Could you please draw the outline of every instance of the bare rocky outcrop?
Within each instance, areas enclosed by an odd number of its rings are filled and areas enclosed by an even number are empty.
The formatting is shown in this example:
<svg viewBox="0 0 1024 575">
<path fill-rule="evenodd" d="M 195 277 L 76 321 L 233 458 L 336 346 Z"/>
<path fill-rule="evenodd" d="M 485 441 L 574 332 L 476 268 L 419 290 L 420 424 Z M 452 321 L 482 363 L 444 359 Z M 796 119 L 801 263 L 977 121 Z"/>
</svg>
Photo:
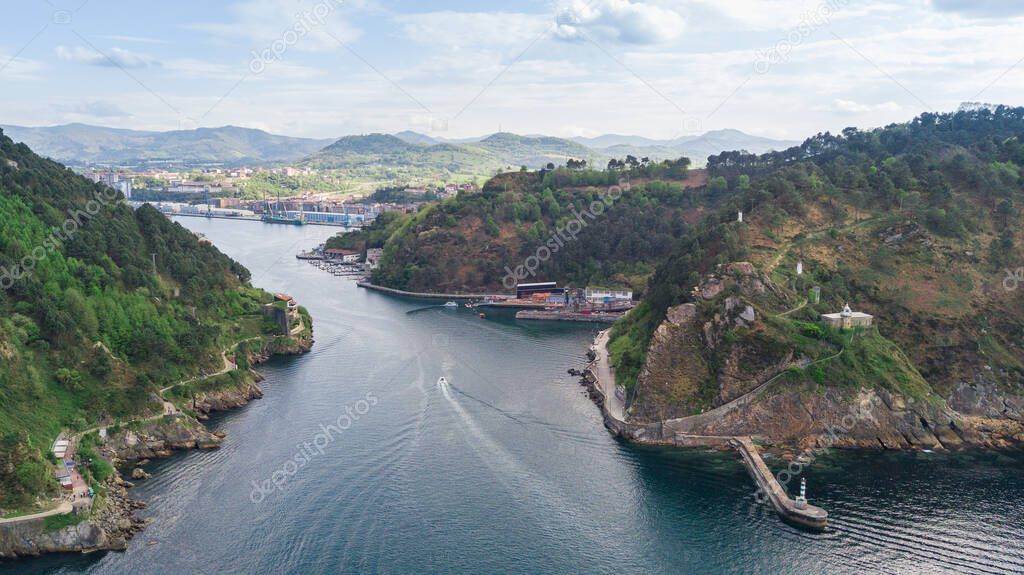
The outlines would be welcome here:
<svg viewBox="0 0 1024 575">
<path fill-rule="evenodd" d="M 974 382 L 961 382 L 951 392 L 949 398 L 950 405 L 959 412 L 968 415 L 999 419 L 1004 418 L 1024 423 L 1024 395 L 1009 393 L 999 387 L 996 383 L 986 380 L 983 376 L 979 376 Z"/>
<path fill-rule="evenodd" d="M 753 301 L 770 301 L 784 306 L 787 298 L 749 263 L 739 262 L 720 267 L 717 273 L 708 275 L 693 292 L 696 303 L 686 303 L 667 309 L 666 318 L 653 334 L 645 364 L 639 376 L 636 390 L 630 410 L 632 419 L 641 424 L 681 417 L 692 413 L 708 401 L 720 405 L 751 391 L 761 383 L 797 363 L 791 350 L 771 350 L 765 346 L 743 345 L 722 345 L 734 329 L 756 329 L 758 315 Z M 701 396 L 709 377 L 718 381 L 717 390 L 712 398 Z"/>
<path fill-rule="evenodd" d="M 263 398 L 264 393 L 255 380 L 243 386 L 232 387 L 197 393 L 192 399 L 190 405 L 195 412 L 204 416 L 212 412 L 236 409 L 247 405 L 250 401 Z M 263 378 L 257 375 L 255 379 L 260 380 Z"/>
</svg>

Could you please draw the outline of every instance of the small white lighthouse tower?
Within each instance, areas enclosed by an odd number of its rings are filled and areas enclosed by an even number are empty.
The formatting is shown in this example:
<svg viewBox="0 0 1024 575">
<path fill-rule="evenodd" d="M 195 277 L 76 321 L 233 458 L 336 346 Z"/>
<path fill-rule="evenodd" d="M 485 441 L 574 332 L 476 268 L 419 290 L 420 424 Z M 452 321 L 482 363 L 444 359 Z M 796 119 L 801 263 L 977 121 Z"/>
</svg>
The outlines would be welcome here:
<svg viewBox="0 0 1024 575">
<path fill-rule="evenodd" d="M 741 223 L 743 222 L 743 211 L 739 211 L 738 214 L 738 219 L 737 221 Z"/>
<path fill-rule="evenodd" d="M 806 478 L 801 478 L 800 494 L 797 498 L 795 502 L 796 507 L 800 509 L 805 508 L 807 504 L 806 491 Z"/>
<path fill-rule="evenodd" d="M 803 274 L 803 264 L 802 260 L 798 260 L 796 268 L 796 272 L 798 276 Z"/>
</svg>

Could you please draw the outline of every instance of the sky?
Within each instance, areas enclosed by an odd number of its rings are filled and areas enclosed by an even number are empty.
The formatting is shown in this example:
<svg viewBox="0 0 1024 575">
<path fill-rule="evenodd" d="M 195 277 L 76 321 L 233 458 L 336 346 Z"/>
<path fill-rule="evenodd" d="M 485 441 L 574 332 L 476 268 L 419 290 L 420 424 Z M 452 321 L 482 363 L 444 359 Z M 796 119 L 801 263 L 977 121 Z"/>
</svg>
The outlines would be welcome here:
<svg viewBox="0 0 1024 575">
<path fill-rule="evenodd" d="M 952 111 L 965 100 L 1024 105 L 1024 2 L 995 0 L 644 0 L 407 1 L 399 0 L 237 0 L 233 1 L 3 0 L 0 36 L 0 124 L 39 126 L 77 122 L 132 129 L 167 130 L 236 125 L 296 136 L 331 138 L 343 135 L 410 130 L 441 137 L 468 137 L 500 131 L 568 137 L 616 133 L 667 139 L 730 127 L 763 136 L 798 140 L 821 131 L 875 127 L 908 120 L 925 111 Z"/>
</svg>

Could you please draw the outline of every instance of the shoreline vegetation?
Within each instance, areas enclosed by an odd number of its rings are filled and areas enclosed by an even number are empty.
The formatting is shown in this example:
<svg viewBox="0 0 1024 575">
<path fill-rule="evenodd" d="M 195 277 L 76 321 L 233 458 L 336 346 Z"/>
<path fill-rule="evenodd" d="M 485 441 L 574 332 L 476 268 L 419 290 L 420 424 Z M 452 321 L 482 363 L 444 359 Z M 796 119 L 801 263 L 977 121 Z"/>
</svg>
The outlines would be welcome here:
<svg viewBox="0 0 1024 575">
<path fill-rule="evenodd" d="M 44 514 L 25 511 L 23 516 L 0 522 L 0 559 L 13 559 L 50 553 L 61 553 L 124 550 L 133 536 L 144 528 L 145 523 L 134 516 L 134 510 L 145 508 L 145 504 L 131 499 L 127 490 L 133 486 L 121 473 L 133 469 L 132 479 L 149 478 L 138 465 L 151 459 L 167 457 L 179 450 L 218 448 L 225 434 L 210 431 L 201 422 L 212 412 L 240 408 L 264 395 L 257 383 L 263 379 L 255 367 L 273 357 L 308 353 L 313 344 L 311 319 L 303 313 L 303 331 L 294 336 L 269 336 L 239 340 L 222 354 L 226 366 L 223 370 L 187 380 L 160 390 L 160 396 L 166 407 L 163 413 L 110 424 L 101 428 L 107 433 L 102 439 L 95 428 L 75 433 L 71 441 L 80 446 L 79 453 L 93 461 L 85 475 L 96 494 L 87 510 L 72 513 L 72 505 L 66 500 Z M 227 350 L 239 350 L 233 363 L 227 357 Z M 258 339 L 258 345 L 245 345 Z"/>
<path fill-rule="evenodd" d="M 131 512 L 141 505 L 129 498 L 118 468 L 128 463 L 194 447 L 215 447 L 221 440 L 199 423 L 208 411 L 239 406 L 261 394 L 250 368 L 272 355 L 305 352 L 312 343 L 312 322 L 307 311 L 288 298 L 251 286 L 249 270 L 149 206 L 132 209 L 118 190 L 89 180 L 0 134 L 0 361 L 0 517 L 0 559 L 57 551 L 121 549 L 142 525 Z"/>
</svg>

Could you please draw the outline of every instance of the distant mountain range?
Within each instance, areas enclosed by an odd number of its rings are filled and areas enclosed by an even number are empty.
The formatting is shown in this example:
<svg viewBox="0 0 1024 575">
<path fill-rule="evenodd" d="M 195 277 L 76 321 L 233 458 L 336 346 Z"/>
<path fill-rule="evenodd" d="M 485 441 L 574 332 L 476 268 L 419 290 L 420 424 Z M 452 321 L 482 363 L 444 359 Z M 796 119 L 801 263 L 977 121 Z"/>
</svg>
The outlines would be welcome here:
<svg viewBox="0 0 1024 575">
<path fill-rule="evenodd" d="M 49 127 L 0 126 L 6 135 L 18 142 L 23 142 L 40 154 L 72 166 L 82 166 L 107 164 L 137 167 L 150 166 L 188 166 L 218 164 L 233 165 L 291 162 L 318 151 L 334 141 L 273 135 L 261 130 L 230 126 L 161 132 L 118 129 L 76 123 Z"/>
<path fill-rule="evenodd" d="M 132 167 L 186 167 L 224 165 L 302 163 L 319 167 L 357 170 L 368 176 L 379 170 L 421 171 L 432 176 L 450 174 L 489 175 L 499 170 L 522 165 L 537 169 L 549 163 L 562 164 L 567 158 L 585 159 L 596 165 L 604 164 L 611 157 L 622 158 L 629 155 L 657 160 L 687 156 L 698 166 L 703 165 L 708 156 L 728 150 L 745 150 L 756 154 L 786 148 L 798 143 L 753 136 L 737 130 L 723 130 L 669 140 L 619 135 L 566 139 L 539 135 L 524 136 L 508 133 L 499 133 L 475 138 L 453 139 L 437 138 L 411 131 L 396 133 L 346 136 L 336 140 L 301 138 L 276 135 L 259 130 L 231 126 L 162 132 L 119 129 L 80 124 L 47 127 L 0 126 L 12 140 L 23 142 L 41 154 L 73 166 L 110 165 Z"/>
<path fill-rule="evenodd" d="M 515 148 L 522 151 L 530 146 L 539 146 L 559 157 L 552 159 L 564 161 L 564 154 L 576 154 L 575 158 L 592 159 L 624 158 L 627 154 L 657 160 L 672 159 L 684 156 L 689 157 L 697 167 L 705 164 L 708 156 L 718 154 L 724 151 L 741 150 L 760 154 L 768 151 L 785 149 L 799 144 L 801 142 L 780 140 L 750 135 L 736 129 L 724 129 L 691 136 L 686 136 L 674 139 L 660 140 L 637 136 L 609 134 L 591 138 L 581 137 L 563 139 L 540 136 L 515 136 L 511 134 L 496 134 L 492 136 L 454 140 L 433 137 L 410 131 L 396 133 L 396 137 L 409 144 L 428 145 L 444 143 L 461 145 L 484 144 L 498 136 L 508 142 L 514 138 L 521 138 Z M 578 144 L 582 148 L 571 148 L 570 143 Z M 513 159 L 508 159 L 513 163 L 518 163 Z M 530 159 L 528 154 L 524 159 Z"/>
<path fill-rule="evenodd" d="M 689 136 L 668 140 L 657 140 L 635 136 L 605 135 L 593 138 L 574 138 L 573 141 L 600 151 L 610 156 L 622 157 L 628 154 L 640 157 L 647 156 L 653 159 L 673 158 L 683 156 L 691 158 L 695 165 L 704 165 L 708 156 L 718 154 L 723 151 L 742 150 L 758 154 L 773 150 L 782 150 L 799 144 L 801 142 L 778 140 L 751 135 L 734 129 L 712 131 L 699 135 Z"/>
</svg>

